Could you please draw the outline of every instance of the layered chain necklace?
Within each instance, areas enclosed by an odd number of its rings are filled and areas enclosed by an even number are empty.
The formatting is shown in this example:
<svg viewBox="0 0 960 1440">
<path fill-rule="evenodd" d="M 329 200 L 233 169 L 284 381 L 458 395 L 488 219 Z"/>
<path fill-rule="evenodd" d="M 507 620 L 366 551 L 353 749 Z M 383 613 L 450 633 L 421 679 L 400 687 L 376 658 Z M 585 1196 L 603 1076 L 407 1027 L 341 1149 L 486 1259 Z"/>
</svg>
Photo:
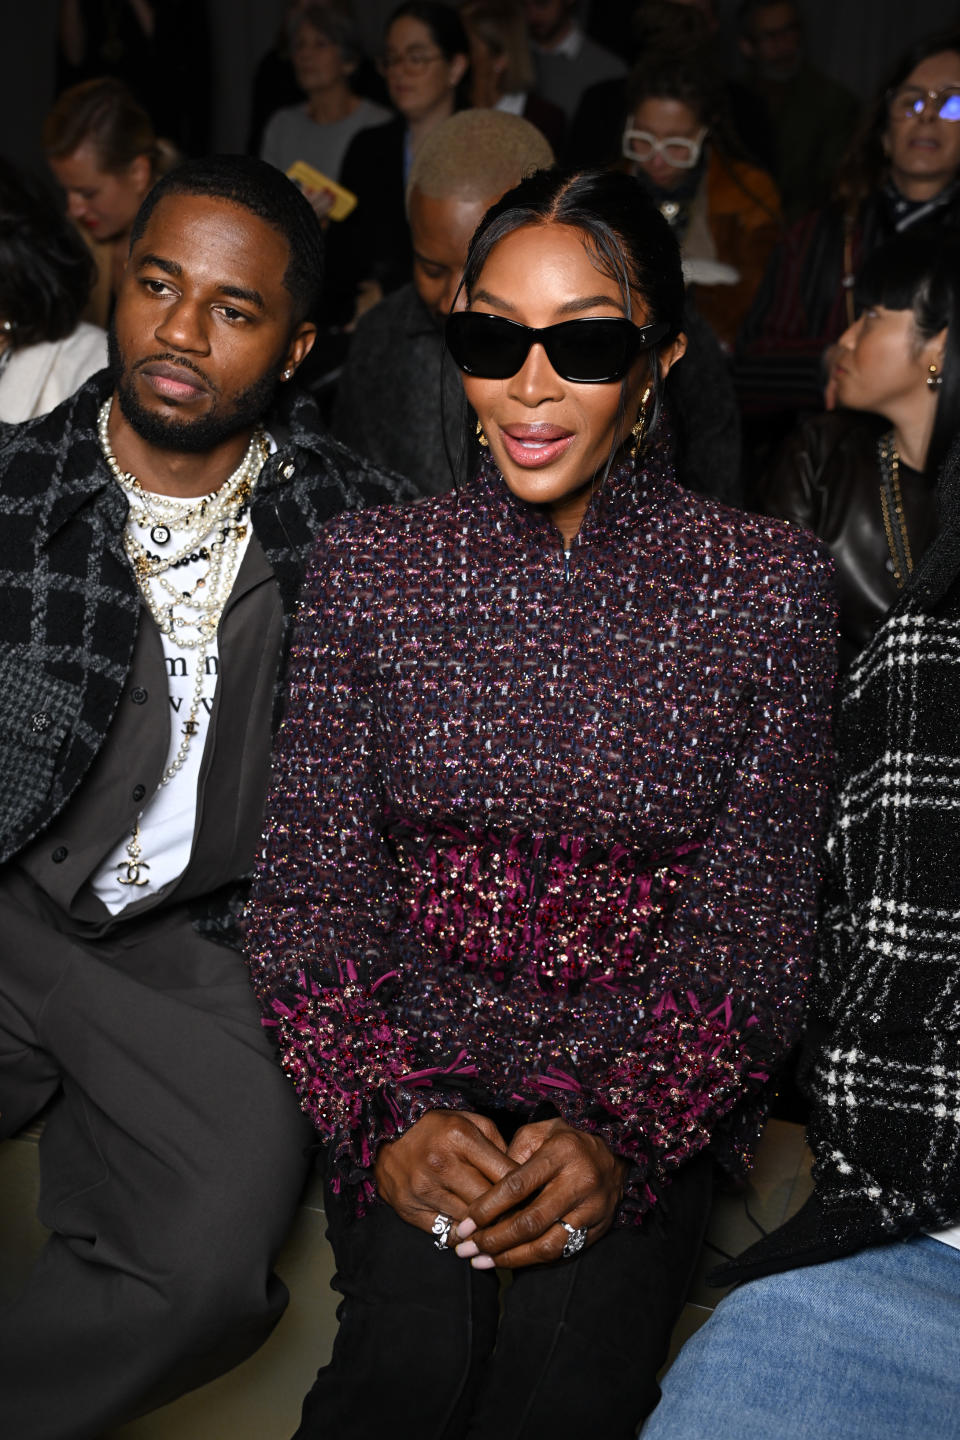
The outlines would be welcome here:
<svg viewBox="0 0 960 1440">
<path fill-rule="evenodd" d="M 902 590 L 913 569 L 913 560 L 905 518 L 900 480 L 900 458 L 893 439 L 893 432 L 889 432 L 880 437 L 878 444 L 878 454 L 881 482 L 881 503 L 884 526 L 896 584 Z"/>
<path fill-rule="evenodd" d="M 257 429 L 238 468 L 214 493 L 185 500 L 146 491 L 132 473 L 122 470 L 110 446 L 108 430 L 112 402 L 108 398 L 98 414 L 98 437 L 107 465 L 129 501 L 129 516 L 123 543 L 146 604 L 161 633 L 179 649 L 194 652 L 195 678 L 188 716 L 183 724 L 180 745 L 161 777 L 160 787 L 166 786 L 183 767 L 198 729 L 208 652 L 216 636 L 223 610 L 232 589 L 248 528 L 247 519 L 252 491 L 269 451 L 265 433 Z M 143 886 L 149 883 L 149 863 L 142 856 L 139 814 L 123 860 L 117 865 L 120 885 Z M 206 567 L 187 589 L 176 583 L 176 572 L 200 564 Z M 152 550 L 139 538 L 142 531 L 148 532 Z"/>
</svg>

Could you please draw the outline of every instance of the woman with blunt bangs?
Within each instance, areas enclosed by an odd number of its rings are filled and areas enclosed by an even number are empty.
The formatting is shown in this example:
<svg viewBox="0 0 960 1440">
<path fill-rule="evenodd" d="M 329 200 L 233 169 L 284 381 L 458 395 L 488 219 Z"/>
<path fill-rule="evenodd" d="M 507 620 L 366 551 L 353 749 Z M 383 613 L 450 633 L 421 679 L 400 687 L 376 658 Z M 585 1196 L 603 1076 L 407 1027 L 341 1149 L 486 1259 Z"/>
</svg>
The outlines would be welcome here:
<svg viewBox="0 0 960 1440">
<path fill-rule="evenodd" d="M 829 549 L 837 566 L 842 664 L 846 667 L 871 636 L 901 592 L 938 532 L 935 487 L 945 456 L 960 427 L 960 234 L 921 226 L 895 238 L 865 261 L 856 290 L 858 317 L 838 339 L 833 379 L 841 409 L 804 421 L 785 444 L 761 495 L 761 508 L 768 514 L 798 523 L 813 531 Z"/>
<path fill-rule="evenodd" d="M 775 1065 L 794 1043 L 812 936 L 834 660 L 828 561 L 803 531 L 727 509 L 678 488 L 656 434 L 664 378 L 684 354 L 682 266 L 671 230 L 630 176 L 543 170 L 522 181 L 485 214 L 445 334 L 480 434 L 480 469 L 459 491 L 407 509 L 361 513 L 331 524 L 315 554 L 290 668 L 290 698 L 247 926 L 248 957 L 268 1025 L 325 1152 L 328 1220 L 343 1301 L 333 1355 L 306 1399 L 299 1437 L 369 1437 L 631 1437 L 658 1395 L 656 1378 L 700 1248 L 716 1163 L 737 1174 L 750 1162 Z"/>
</svg>

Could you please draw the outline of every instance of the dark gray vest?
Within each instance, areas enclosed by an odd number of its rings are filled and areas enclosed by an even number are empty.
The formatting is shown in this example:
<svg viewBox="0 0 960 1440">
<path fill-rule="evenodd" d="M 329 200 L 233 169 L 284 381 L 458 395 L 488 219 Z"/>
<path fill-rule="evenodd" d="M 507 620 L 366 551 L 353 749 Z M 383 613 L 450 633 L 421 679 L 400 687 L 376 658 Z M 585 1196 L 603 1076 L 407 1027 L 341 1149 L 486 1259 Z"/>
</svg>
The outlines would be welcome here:
<svg viewBox="0 0 960 1440">
<path fill-rule="evenodd" d="M 161 780 L 168 751 L 172 715 L 161 636 L 147 609 L 142 609 L 132 667 L 106 742 L 76 795 L 47 831 L 14 861 L 74 921 L 94 935 L 156 907 L 189 900 L 240 878 L 251 868 L 260 833 L 270 763 L 271 721 L 281 648 L 283 616 L 279 592 L 259 542 L 253 534 L 220 623 L 218 682 L 199 775 L 197 815 L 190 860 L 185 871 L 161 890 L 133 903 L 114 918 L 90 888 L 89 880 L 112 849 L 131 833 L 137 816 Z"/>
</svg>

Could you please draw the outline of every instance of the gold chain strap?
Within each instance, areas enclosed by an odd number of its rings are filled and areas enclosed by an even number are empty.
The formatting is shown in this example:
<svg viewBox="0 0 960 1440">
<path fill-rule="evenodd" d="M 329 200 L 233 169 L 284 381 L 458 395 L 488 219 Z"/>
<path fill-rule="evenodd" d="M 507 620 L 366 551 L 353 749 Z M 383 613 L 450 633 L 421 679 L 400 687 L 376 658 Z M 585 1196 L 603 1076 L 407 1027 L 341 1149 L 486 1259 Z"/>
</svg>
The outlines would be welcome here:
<svg viewBox="0 0 960 1440">
<path fill-rule="evenodd" d="M 899 456 L 892 439 L 892 432 L 881 437 L 878 445 L 881 473 L 881 503 L 884 526 L 895 579 L 899 588 L 903 588 L 913 569 L 913 561 L 904 513 L 899 473 Z"/>
</svg>

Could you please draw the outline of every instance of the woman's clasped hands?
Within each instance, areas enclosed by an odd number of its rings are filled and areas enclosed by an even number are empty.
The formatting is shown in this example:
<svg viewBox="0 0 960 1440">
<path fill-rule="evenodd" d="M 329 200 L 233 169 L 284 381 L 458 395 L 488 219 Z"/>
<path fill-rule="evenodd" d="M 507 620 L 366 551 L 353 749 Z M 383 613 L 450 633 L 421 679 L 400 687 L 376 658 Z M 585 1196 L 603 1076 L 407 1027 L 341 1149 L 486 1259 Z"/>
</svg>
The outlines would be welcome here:
<svg viewBox="0 0 960 1440">
<path fill-rule="evenodd" d="M 558 1118 L 522 1125 L 508 1145 L 490 1118 L 470 1112 L 437 1110 L 427 1113 L 401 1137 L 380 1147 L 374 1169 L 379 1195 L 407 1222 L 442 1238 L 476 1268 L 515 1268 L 554 1261 L 594 1242 L 609 1229 L 622 1195 L 626 1165 L 599 1137 L 573 1128 Z M 449 1228 L 436 1222 L 450 1219 Z"/>
</svg>

